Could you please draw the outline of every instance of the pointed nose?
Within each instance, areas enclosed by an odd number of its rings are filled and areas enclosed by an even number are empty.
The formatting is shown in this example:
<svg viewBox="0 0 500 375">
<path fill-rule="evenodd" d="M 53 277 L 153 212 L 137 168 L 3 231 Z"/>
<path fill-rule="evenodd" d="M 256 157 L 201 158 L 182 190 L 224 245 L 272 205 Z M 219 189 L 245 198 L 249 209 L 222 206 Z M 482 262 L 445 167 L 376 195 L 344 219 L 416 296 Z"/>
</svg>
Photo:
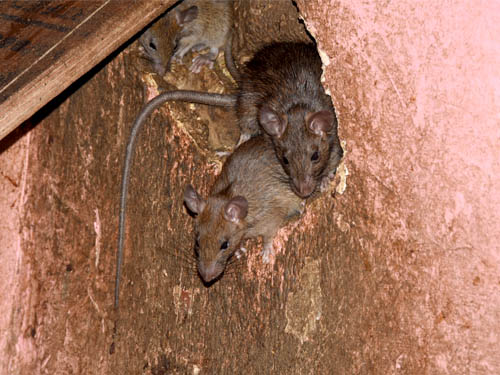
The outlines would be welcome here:
<svg viewBox="0 0 500 375">
<path fill-rule="evenodd" d="M 311 176 L 307 176 L 302 178 L 295 181 L 294 180 L 294 185 L 296 193 L 302 198 L 306 198 L 308 197 L 314 192 L 315 188 L 315 184 L 313 179 Z"/>
<path fill-rule="evenodd" d="M 202 262 L 200 261 L 198 265 L 198 271 L 201 277 L 205 283 L 212 281 L 216 278 L 222 273 L 223 269 L 223 268 L 218 265 L 216 261 L 210 262 Z"/>
</svg>

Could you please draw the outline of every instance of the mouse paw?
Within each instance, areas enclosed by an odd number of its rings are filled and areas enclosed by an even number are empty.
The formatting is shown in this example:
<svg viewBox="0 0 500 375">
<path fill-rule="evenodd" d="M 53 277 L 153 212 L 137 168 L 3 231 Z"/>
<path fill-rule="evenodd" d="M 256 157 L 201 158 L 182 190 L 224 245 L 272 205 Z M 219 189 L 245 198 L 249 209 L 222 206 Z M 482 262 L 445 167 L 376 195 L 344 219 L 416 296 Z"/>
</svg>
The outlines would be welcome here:
<svg viewBox="0 0 500 375">
<path fill-rule="evenodd" d="M 240 247 L 240 248 L 236 250 L 235 255 L 237 259 L 239 259 L 246 253 L 247 249 L 243 247 Z"/>
<path fill-rule="evenodd" d="M 262 251 L 261 252 L 262 259 L 265 264 L 269 264 L 274 256 L 275 253 L 274 248 L 272 244 L 272 242 L 265 244 Z"/>
<path fill-rule="evenodd" d="M 200 73 L 201 70 L 204 65 L 207 65 L 211 70 L 214 66 L 214 62 L 208 55 L 204 54 L 206 55 L 199 55 L 192 59 L 193 64 L 191 66 L 190 71 L 194 73 Z"/>
<path fill-rule="evenodd" d="M 320 184 L 320 192 L 324 192 L 328 190 L 332 181 L 334 180 L 336 172 L 336 170 L 334 170 L 330 172 L 329 171 L 328 175 L 324 176 L 321 181 Z"/>
</svg>

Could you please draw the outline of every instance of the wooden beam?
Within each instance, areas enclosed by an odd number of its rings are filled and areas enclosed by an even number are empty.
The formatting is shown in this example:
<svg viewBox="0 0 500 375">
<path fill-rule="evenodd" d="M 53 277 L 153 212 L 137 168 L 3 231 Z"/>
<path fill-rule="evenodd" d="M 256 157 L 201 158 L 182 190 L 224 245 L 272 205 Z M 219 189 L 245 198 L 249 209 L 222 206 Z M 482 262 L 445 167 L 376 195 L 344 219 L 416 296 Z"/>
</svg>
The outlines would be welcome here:
<svg viewBox="0 0 500 375">
<path fill-rule="evenodd" d="M 89 1 L 0 1 L 0 140 L 62 91 L 106 57 L 174 3 L 175 0 L 129 1 L 111 0 Z"/>
</svg>

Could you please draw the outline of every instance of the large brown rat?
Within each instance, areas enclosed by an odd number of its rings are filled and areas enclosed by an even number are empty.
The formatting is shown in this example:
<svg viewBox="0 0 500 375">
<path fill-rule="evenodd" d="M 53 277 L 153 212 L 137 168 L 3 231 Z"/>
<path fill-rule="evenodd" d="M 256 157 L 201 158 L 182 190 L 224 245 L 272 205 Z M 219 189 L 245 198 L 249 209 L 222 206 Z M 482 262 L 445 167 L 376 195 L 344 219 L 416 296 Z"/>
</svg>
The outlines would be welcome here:
<svg viewBox="0 0 500 375">
<path fill-rule="evenodd" d="M 260 132 L 260 127 L 271 138 L 278 158 L 290 179 L 293 190 L 302 198 L 307 198 L 319 187 L 324 187 L 334 175 L 343 153 L 337 134 L 337 121 L 331 98 L 325 93 L 321 83 L 322 63 L 314 45 L 305 43 L 274 43 L 263 48 L 242 68 L 237 103 L 237 114 L 242 134 L 240 142 Z"/>
<path fill-rule="evenodd" d="M 226 161 L 207 198 L 201 197 L 191 185 L 187 186 L 184 196 L 184 202 L 189 209 L 196 214 L 195 223 L 196 240 L 195 249 L 199 274 L 205 283 L 211 283 L 223 274 L 227 262 L 241 246 L 242 240 L 263 236 L 263 258 L 266 263 L 273 252 L 272 241 L 277 231 L 291 218 L 300 214 L 303 208 L 303 201 L 291 190 L 287 177 L 275 155 L 273 145 L 269 139 L 263 136 L 257 136 L 240 145 Z"/>
</svg>

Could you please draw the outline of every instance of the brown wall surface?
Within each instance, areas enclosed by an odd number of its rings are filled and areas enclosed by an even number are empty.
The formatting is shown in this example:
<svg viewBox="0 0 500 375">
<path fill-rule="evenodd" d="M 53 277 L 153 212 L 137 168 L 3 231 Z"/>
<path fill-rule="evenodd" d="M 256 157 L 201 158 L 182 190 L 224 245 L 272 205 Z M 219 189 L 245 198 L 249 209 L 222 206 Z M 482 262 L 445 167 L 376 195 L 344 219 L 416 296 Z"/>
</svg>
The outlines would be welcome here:
<svg viewBox="0 0 500 375">
<path fill-rule="evenodd" d="M 0 211 L 5 215 L 0 230 L 0 284 L 3 288 L 0 306 L 0 374 L 241 374 L 491 374 L 500 372 L 500 207 L 499 74 L 500 7 L 489 2 L 447 4 L 410 2 L 296 1 L 317 42 L 325 64 L 325 84 L 337 109 L 340 136 L 345 145 L 346 156 L 330 192 L 309 203 L 304 217 L 282 229 L 275 241 L 277 256 L 271 265 L 261 263 L 260 244 L 252 243 L 246 256 L 210 289 L 203 286 L 193 269 L 189 252 L 193 245 L 192 222 L 181 203 L 185 185 L 191 183 L 205 193 L 221 165 L 214 151 L 214 123 L 234 124 L 231 114 L 192 105 L 171 104 L 156 112 L 140 134 L 134 160 L 129 197 L 120 311 L 113 309 L 120 179 L 125 149 L 132 122 L 145 99 L 157 92 L 152 81 L 135 67 L 134 44 L 88 75 L 0 144 Z M 182 80 L 182 87 L 232 89 L 218 59 L 215 71 Z M 289 1 L 273 1 L 271 9 L 259 0 L 252 8 L 237 3 L 237 25 L 246 17 L 293 13 Z M 300 24 L 290 21 L 291 33 L 278 31 L 274 35 L 300 35 Z M 238 47 L 246 29 L 238 29 Z"/>
</svg>

